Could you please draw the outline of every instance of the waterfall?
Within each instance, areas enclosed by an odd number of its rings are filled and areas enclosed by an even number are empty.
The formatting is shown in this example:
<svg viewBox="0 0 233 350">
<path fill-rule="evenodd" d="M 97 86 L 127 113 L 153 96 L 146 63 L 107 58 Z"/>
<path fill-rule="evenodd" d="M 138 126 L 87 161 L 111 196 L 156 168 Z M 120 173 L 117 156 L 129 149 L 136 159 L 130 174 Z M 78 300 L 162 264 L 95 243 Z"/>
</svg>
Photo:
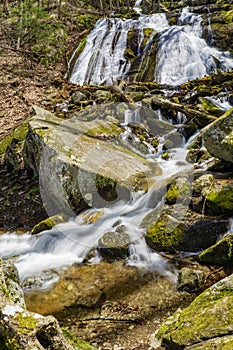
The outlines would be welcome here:
<svg viewBox="0 0 233 350">
<path fill-rule="evenodd" d="M 164 84 L 174 85 L 178 85 L 192 79 L 199 78 L 217 71 L 217 69 L 225 71 L 229 70 L 233 68 L 233 59 L 229 53 L 220 51 L 216 48 L 210 47 L 206 41 L 202 38 L 202 16 L 189 12 L 188 8 L 184 8 L 179 16 L 177 25 L 170 26 L 164 13 L 145 15 L 141 14 L 140 7 L 140 1 L 136 1 L 135 8 L 140 16 L 136 19 L 104 18 L 99 20 L 92 31 L 87 38 L 85 46 L 74 66 L 70 79 L 71 82 L 82 85 L 85 84 L 109 84 L 116 83 L 120 77 L 130 81 L 131 70 L 134 61 L 140 59 L 140 64 L 139 71 L 143 68 L 145 71 L 152 63 L 154 66 L 154 81 Z M 131 34 L 133 30 L 138 31 L 138 36 L 137 43 L 133 42 L 137 47 L 136 57 L 127 58 L 127 51 Z M 151 57 L 151 53 L 147 55 L 156 40 L 157 48 L 155 53 Z M 147 29 L 152 29 L 152 34 L 146 39 L 144 34 Z M 142 43 L 145 38 L 146 42 L 142 47 Z"/>
<path fill-rule="evenodd" d="M 127 59 L 126 54 L 128 34 L 131 30 L 136 30 L 139 32 L 137 45 L 139 53 L 142 41 L 144 37 L 144 29 L 160 30 L 168 26 L 168 23 L 164 14 L 154 14 L 149 16 L 142 16 L 137 19 L 129 19 L 125 20 L 117 18 L 104 18 L 99 20 L 96 24 L 93 30 L 87 38 L 85 47 L 74 66 L 70 79 L 71 82 L 81 85 L 88 84 L 109 84 L 116 83 L 119 78 L 126 78 L 128 72 L 130 68 L 130 61 Z"/>
</svg>

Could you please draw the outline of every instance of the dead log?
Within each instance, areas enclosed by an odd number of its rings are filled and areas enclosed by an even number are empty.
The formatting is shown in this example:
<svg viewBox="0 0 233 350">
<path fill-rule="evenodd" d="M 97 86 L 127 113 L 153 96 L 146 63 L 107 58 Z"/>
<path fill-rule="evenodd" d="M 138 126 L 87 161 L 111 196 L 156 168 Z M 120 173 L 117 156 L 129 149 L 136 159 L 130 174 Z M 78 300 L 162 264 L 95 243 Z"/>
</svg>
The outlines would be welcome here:
<svg viewBox="0 0 233 350">
<path fill-rule="evenodd" d="M 180 112 L 184 114 L 187 118 L 187 120 L 186 124 L 187 124 L 195 120 L 195 122 L 199 125 L 206 125 L 213 121 L 217 119 L 216 117 L 210 115 L 205 112 L 199 111 L 188 106 L 172 102 L 170 100 L 163 98 L 157 97 L 153 97 L 152 102 L 152 103 L 156 108 L 156 106 L 160 108 L 172 110 L 176 112 Z"/>
</svg>

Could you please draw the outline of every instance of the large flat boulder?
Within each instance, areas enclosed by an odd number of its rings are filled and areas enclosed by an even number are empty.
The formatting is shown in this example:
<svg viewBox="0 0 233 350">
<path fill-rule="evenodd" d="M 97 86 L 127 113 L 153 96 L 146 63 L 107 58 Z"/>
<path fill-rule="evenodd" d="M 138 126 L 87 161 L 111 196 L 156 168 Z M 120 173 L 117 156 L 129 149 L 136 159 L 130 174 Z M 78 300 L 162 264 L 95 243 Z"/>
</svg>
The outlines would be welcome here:
<svg viewBox="0 0 233 350">
<path fill-rule="evenodd" d="M 143 188 L 149 176 L 153 176 L 160 171 L 159 167 L 134 152 L 121 141 L 120 135 L 124 131 L 115 118 L 98 119 L 98 116 L 90 121 L 79 120 L 75 117 L 65 120 L 56 117 L 51 113 L 38 107 L 34 107 L 35 115 L 29 122 L 29 129 L 24 148 L 24 162 L 34 173 L 39 175 L 42 197 L 50 216 L 62 211 L 71 216 L 70 209 L 78 212 L 88 206 L 94 205 L 98 206 L 110 204 L 119 199 L 128 199 L 130 190 L 135 190 Z"/>
</svg>

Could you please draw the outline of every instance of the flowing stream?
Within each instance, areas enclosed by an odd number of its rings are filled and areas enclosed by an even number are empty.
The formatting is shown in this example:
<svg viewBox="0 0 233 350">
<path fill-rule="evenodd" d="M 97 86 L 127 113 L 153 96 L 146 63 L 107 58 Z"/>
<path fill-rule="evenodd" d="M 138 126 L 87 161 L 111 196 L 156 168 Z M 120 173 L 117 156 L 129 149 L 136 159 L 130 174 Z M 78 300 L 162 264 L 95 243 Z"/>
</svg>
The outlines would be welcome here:
<svg viewBox="0 0 233 350">
<path fill-rule="evenodd" d="M 191 175 L 190 180 L 191 186 L 193 172 L 192 165 L 186 161 L 187 144 L 184 140 L 183 145 L 170 151 L 171 157 L 168 161 L 162 160 L 160 151 L 155 154 L 148 149 L 147 159 L 160 165 L 162 173 L 158 175 L 147 193 L 142 192 L 132 193 L 129 202 L 120 201 L 109 207 L 103 209 L 103 215 L 99 220 L 92 224 L 84 222 L 82 214 L 73 218 L 68 222 L 56 225 L 53 229 L 33 236 L 29 233 L 19 235 L 12 233 L 6 233 L 0 236 L 0 255 L 4 258 L 14 257 L 15 263 L 19 271 L 21 282 L 27 287 L 28 279 L 32 279 L 32 285 L 39 278 L 44 286 L 58 279 L 58 270 L 75 263 L 82 262 L 86 255 L 92 248 L 97 246 L 100 238 L 105 233 L 123 224 L 129 236 L 130 254 L 127 263 L 146 270 L 157 271 L 160 275 L 174 276 L 166 260 L 149 249 L 144 238 L 144 230 L 140 226 L 142 219 L 153 209 L 160 206 L 163 201 L 164 185 L 175 176 L 182 174 Z M 180 15 L 179 25 L 170 26 L 164 14 L 142 15 L 140 7 L 142 1 L 138 0 L 134 6 L 139 18 L 124 20 L 116 18 L 104 18 L 99 20 L 88 37 L 86 45 L 75 65 L 70 80 L 78 84 L 111 84 L 121 77 L 126 78 L 131 64 L 125 57 L 124 53 L 127 47 L 127 34 L 133 27 L 139 31 L 138 40 L 138 48 L 139 52 L 144 36 L 144 29 L 149 28 L 153 30 L 148 42 L 159 32 L 159 40 L 156 66 L 155 71 L 155 80 L 167 84 L 176 85 L 188 80 L 203 76 L 216 70 L 216 59 L 222 70 L 233 69 L 233 60 L 227 52 L 221 52 L 214 48 L 209 46 L 202 37 L 201 16 L 191 13 L 186 7 Z M 126 143 L 131 130 L 126 127 L 129 122 L 140 122 L 140 116 L 133 115 L 128 111 L 125 115 L 125 132 L 122 136 Z M 210 100 L 223 109 L 228 109 L 230 105 L 227 101 Z M 97 255 L 92 259 L 93 263 L 98 262 L 101 258 Z M 93 208 L 84 214 L 94 214 L 97 209 Z M 158 150 L 162 150 L 163 141 L 162 137 Z M 149 43 L 144 47 L 148 49 Z"/>
</svg>

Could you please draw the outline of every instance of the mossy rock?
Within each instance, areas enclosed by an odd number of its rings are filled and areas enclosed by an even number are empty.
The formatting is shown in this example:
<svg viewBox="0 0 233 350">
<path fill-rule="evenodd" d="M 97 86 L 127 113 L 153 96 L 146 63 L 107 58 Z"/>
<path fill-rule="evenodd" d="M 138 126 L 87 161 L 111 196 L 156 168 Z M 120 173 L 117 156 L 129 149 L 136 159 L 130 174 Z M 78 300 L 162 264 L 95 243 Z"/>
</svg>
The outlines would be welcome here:
<svg viewBox="0 0 233 350">
<path fill-rule="evenodd" d="M 210 189 L 209 188 L 213 185 L 214 180 L 214 176 L 211 174 L 204 174 L 199 177 L 194 181 L 192 186 L 193 188 L 193 195 L 201 195 L 202 190 L 206 188 Z"/>
<path fill-rule="evenodd" d="M 31 231 L 32 234 L 37 234 L 43 231 L 52 229 L 57 224 L 65 222 L 67 219 L 67 217 L 63 214 L 61 213 L 48 218 L 42 221 L 33 227 Z"/>
<path fill-rule="evenodd" d="M 192 190 L 189 179 L 186 177 L 179 177 L 170 185 L 165 196 L 165 203 L 170 205 L 173 204 L 177 203 L 177 202 L 185 204 L 185 203 L 189 204 L 191 198 L 191 194 Z"/>
<path fill-rule="evenodd" d="M 12 143 L 12 146 L 15 151 L 14 153 L 16 158 L 16 162 L 15 160 L 12 165 L 15 164 L 18 168 L 18 150 L 22 148 L 23 147 L 23 143 L 26 137 L 28 130 L 28 122 L 23 122 L 20 126 L 16 127 L 11 133 L 0 141 L 0 160 L 4 158 L 6 150 L 8 150 Z"/>
<path fill-rule="evenodd" d="M 180 350 L 183 349 L 211 349 L 204 346 L 206 342 L 210 344 L 215 344 L 216 338 L 219 345 L 220 346 L 211 348 L 212 349 L 231 349 L 232 341 L 233 325 L 232 321 L 233 313 L 233 276 L 232 274 L 214 285 L 201 294 L 186 308 L 182 310 L 179 309 L 176 313 L 165 321 L 156 333 L 156 337 L 160 342 L 160 344 L 168 349 Z"/>
<path fill-rule="evenodd" d="M 97 118 L 90 121 L 81 121 L 75 117 L 68 120 L 63 120 L 54 116 L 53 114 L 35 106 L 36 116 L 29 121 L 30 125 L 24 148 L 24 162 L 35 174 L 40 173 L 40 187 L 48 215 L 52 216 L 61 211 L 70 217 L 95 204 L 103 206 L 109 205 L 114 201 L 127 198 L 130 190 L 142 189 L 149 176 L 156 173 L 157 165 L 150 162 L 119 142 L 122 129 L 119 125 L 108 118 L 104 120 Z"/>
<path fill-rule="evenodd" d="M 206 146 L 208 152 L 214 156 L 218 158 L 222 159 L 228 162 L 233 162 L 233 108 L 232 108 L 219 118 L 204 129 L 202 134 L 204 142 L 205 148 Z"/>
<path fill-rule="evenodd" d="M 201 104 L 199 105 L 198 105 L 202 111 L 206 112 L 214 116 L 219 117 L 223 114 L 224 114 L 224 110 L 220 109 L 212 102 L 209 99 L 205 98 L 199 97 L 198 102 Z"/>
<path fill-rule="evenodd" d="M 209 215 L 224 215 L 229 216 L 229 217 L 233 215 L 233 182 L 229 180 L 225 184 L 225 181 L 221 182 L 215 183 L 211 186 L 202 190 L 202 195 L 205 199 L 205 204 L 207 211 Z"/>
<path fill-rule="evenodd" d="M 205 264 L 216 265 L 224 266 L 229 267 L 233 267 L 233 236 L 232 234 L 228 234 L 214 245 L 210 247 L 201 253 L 198 257 L 199 261 Z"/>
<path fill-rule="evenodd" d="M 178 204 L 170 206 L 165 205 L 158 209 L 155 209 L 144 218 L 141 224 L 142 227 L 146 228 L 146 236 L 145 234 L 146 241 L 151 248 L 157 251 L 164 251 L 173 253 L 177 251 L 181 251 L 196 252 L 215 244 L 219 234 L 223 234 L 227 232 L 228 226 L 228 220 L 221 219 L 217 220 L 213 217 L 204 216 L 201 214 L 196 213 L 192 211 L 185 206 Z"/>
</svg>

